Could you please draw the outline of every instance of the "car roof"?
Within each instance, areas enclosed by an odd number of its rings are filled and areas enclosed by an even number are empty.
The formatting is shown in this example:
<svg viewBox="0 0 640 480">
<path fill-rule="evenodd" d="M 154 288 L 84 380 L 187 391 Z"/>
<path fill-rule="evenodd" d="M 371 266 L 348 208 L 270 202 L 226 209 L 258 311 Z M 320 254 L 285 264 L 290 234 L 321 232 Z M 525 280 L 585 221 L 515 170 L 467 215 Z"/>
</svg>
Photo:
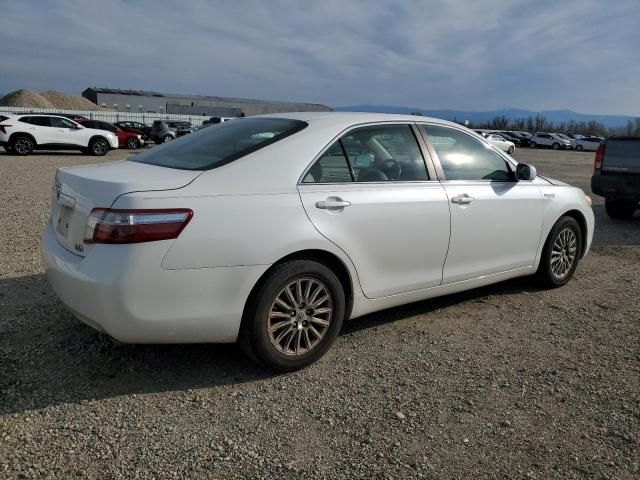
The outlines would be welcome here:
<svg viewBox="0 0 640 480">
<path fill-rule="evenodd" d="M 330 123 L 350 125 L 380 122 L 422 122 L 435 123 L 459 127 L 464 126 L 456 123 L 436 118 L 423 116 L 380 113 L 364 112 L 291 112 L 289 113 L 283 113 L 260 115 L 256 117 L 271 118 L 282 118 L 305 121 L 310 124 L 315 123 Z"/>
</svg>

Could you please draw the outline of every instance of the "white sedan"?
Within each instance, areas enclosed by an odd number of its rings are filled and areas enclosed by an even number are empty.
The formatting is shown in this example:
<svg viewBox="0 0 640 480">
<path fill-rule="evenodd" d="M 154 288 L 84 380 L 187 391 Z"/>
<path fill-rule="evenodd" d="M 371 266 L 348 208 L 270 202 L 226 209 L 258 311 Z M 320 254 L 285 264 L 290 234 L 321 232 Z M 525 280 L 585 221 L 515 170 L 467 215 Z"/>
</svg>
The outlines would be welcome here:
<svg viewBox="0 0 640 480">
<path fill-rule="evenodd" d="M 575 148 L 579 151 L 596 151 L 601 144 L 603 139 L 600 137 L 585 137 L 575 141 L 576 145 Z"/>
<path fill-rule="evenodd" d="M 501 150 L 510 154 L 514 153 L 516 148 L 514 143 L 497 134 L 490 134 L 486 137 L 490 144 L 495 146 Z"/>
<path fill-rule="evenodd" d="M 337 113 L 285 114 L 238 119 L 212 126 L 121 162 L 58 169 L 52 191 L 51 216 L 43 235 L 41 249 L 47 276 L 57 295 L 81 321 L 122 341 L 144 343 L 239 342 L 250 355 L 271 368 L 281 370 L 298 369 L 322 357 L 337 336 L 344 321 L 383 309 L 536 273 L 547 286 L 558 287 L 569 281 L 591 244 L 594 222 L 589 198 L 578 188 L 536 175 L 535 168 L 515 161 L 469 130 L 454 123 L 413 116 Z"/>
</svg>

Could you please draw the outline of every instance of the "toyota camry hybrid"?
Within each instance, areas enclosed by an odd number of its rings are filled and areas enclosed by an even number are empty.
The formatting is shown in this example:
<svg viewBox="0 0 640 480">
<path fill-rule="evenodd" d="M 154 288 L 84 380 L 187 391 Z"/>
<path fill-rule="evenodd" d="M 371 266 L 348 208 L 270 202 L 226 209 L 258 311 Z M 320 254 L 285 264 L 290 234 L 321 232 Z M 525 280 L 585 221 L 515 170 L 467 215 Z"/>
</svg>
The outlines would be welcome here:
<svg viewBox="0 0 640 480">
<path fill-rule="evenodd" d="M 565 285 L 590 247 L 595 223 L 590 200 L 581 189 L 536 174 L 535 167 L 518 163 L 472 131 L 454 123 L 423 117 L 359 113 L 314 112 L 247 117 L 215 125 L 123 161 L 58 169 L 52 191 L 51 216 L 43 235 L 41 249 L 47 275 L 56 294 L 81 321 L 125 343 L 238 342 L 250 356 L 272 369 L 297 370 L 321 357 L 333 343 L 344 321 L 383 309 L 535 273 L 549 288 Z"/>
</svg>

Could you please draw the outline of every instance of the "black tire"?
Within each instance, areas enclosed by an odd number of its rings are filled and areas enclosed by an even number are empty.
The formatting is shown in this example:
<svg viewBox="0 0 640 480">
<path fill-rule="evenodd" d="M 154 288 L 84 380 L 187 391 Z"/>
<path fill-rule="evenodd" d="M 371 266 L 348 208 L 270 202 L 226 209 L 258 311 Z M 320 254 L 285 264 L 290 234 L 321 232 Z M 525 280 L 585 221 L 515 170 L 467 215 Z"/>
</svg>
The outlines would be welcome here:
<svg viewBox="0 0 640 480">
<path fill-rule="evenodd" d="M 575 147 L 576 151 L 582 151 L 584 147 L 582 145 L 578 145 Z"/>
<path fill-rule="evenodd" d="M 169 134 L 165 134 L 162 138 L 162 143 L 166 143 L 174 139 L 174 137 L 173 136 Z"/>
<path fill-rule="evenodd" d="M 248 302 L 240 331 L 239 340 L 240 346 L 248 356 L 271 369 L 279 371 L 293 371 L 306 367 L 321 358 L 331 346 L 342 328 L 345 312 L 345 295 L 343 287 L 336 274 L 323 264 L 310 260 L 293 260 L 276 266 L 272 270 L 256 289 Z M 275 336 L 289 332 L 294 339 L 303 338 L 304 319 L 318 316 L 311 311 L 311 317 L 303 317 L 312 309 L 306 310 L 309 305 L 297 305 L 291 316 L 288 310 L 276 311 L 276 301 L 286 287 L 297 280 L 316 282 L 317 288 L 323 287 L 329 299 L 327 304 L 332 308 L 327 319 L 329 323 L 322 332 L 323 336 L 319 339 L 307 331 L 307 342 L 311 335 L 318 342 L 303 353 L 285 353 L 276 347 L 277 339 L 272 339 L 271 335 Z M 286 325 L 270 334 L 269 329 L 273 320 L 272 314 L 280 315 Z M 308 325 L 305 329 L 316 327 L 306 320 Z M 281 341 L 285 341 L 291 336 L 287 333 Z M 293 290 L 294 295 L 299 295 Z"/>
<path fill-rule="evenodd" d="M 530 142 L 529 147 L 532 148 L 536 148 L 536 146 L 537 146 L 535 142 Z"/>
<path fill-rule="evenodd" d="M 544 247 L 537 274 L 542 284 L 549 288 L 556 288 L 565 285 L 572 277 L 578 265 L 582 252 L 584 239 L 579 224 L 573 217 L 563 216 L 556 223 L 549 234 Z M 570 259 L 567 271 L 559 275 L 555 268 L 558 264 L 558 258 L 565 258 L 557 254 L 558 250 L 554 248 L 566 230 L 573 234 L 575 240 L 573 257 Z M 564 253 L 569 257 L 571 247 L 569 247 Z M 566 234 L 571 238 L 569 233 Z"/>
<path fill-rule="evenodd" d="M 110 150 L 110 146 L 108 142 L 105 138 L 101 137 L 96 137 L 90 141 L 89 146 L 89 150 L 92 155 L 97 156 L 104 156 Z"/>
<path fill-rule="evenodd" d="M 137 138 L 133 137 L 129 137 L 126 142 L 126 146 L 127 148 L 132 150 L 139 149 L 141 146 L 140 142 Z"/>
<path fill-rule="evenodd" d="M 553 150 L 558 150 L 560 149 L 560 145 L 557 143 L 553 143 L 552 146 Z"/>
<path fill-rule="evenodd" d="M 515 148 L 516 147 L 512 146 L 508 149 L 508 154 L 513 154 L 515 152 Z"/>
<path fill-rule="evenodd" d="M 608 216 L 613 219 L 627 219 L 631 218 L 634 214 L 638 207 L 638 203 L 633 201 L 619 200 L 605 199 L 605 209 Z"/>
<path fill-rule="evenodd" d="M 25 135 L 17 135 L 11 138 L 10 145 L 13 154 L 21 156 L 26 156 L 33 152 L 35 148 L 35 144 L 34 140 L 30 137 Z"/>
</svg>

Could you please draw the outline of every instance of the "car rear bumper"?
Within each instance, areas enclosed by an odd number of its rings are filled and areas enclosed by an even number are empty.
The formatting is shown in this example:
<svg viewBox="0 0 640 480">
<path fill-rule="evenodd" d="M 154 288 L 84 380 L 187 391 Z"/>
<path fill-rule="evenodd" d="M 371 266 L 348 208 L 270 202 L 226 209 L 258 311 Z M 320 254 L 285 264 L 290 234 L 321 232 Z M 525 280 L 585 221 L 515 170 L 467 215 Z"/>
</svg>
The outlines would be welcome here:
<svg viewBox="0 0 640 480">
<path fill-rule="evenodd" d="M 591 189 L 594 194 L 604 197 L 617 200 L 627 200 L 640 201 L 640 175 L 626 175 L 622 174 L 614 175 L 605 175 L 597 174 L 592 176 L 591 181 Z"/>
<path fill-rule="evenodd" d="M 86 257 L 77 256 L 63 248 L 56 240 L 52 225 L 49 221 L 41 241 L 41 254 L 47 277 L 55 293 L 77 318 L 92 327 L 126 343 L 223 343 L 236 341 L 245 303 L 251 290 L 269 265 L 173 270 L 162 269 L 160 263 L 169 246 L 165 241 L 131 245 L 93 245 Z"/>
</svg>

